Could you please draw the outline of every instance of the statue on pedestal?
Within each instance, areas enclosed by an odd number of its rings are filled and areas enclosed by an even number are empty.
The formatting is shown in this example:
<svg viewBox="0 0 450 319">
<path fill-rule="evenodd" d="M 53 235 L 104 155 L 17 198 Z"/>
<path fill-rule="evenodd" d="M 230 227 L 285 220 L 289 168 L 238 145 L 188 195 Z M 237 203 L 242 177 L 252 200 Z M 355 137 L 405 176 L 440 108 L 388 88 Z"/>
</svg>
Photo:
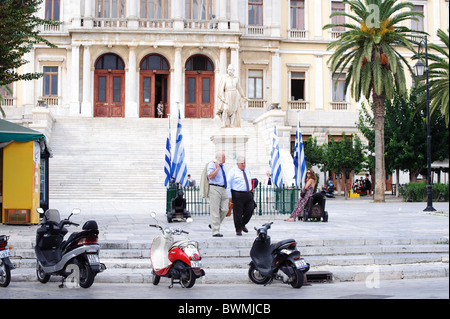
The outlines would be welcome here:
<svg viewBox="0 0 450 319">
<path fill-rule="evenodd" d="M 241 105 L 242 101 L 240 100 L 248 101 L 239 83 L 239 79 L 234 75 L 234 67 L 230 64 L 227 70 L 227 75 L 223 76 L 219 84 L 218 93 L 218 104 L 216 114 L 221 118 L 222 122 L 222 127 L 240 127 L 241 113 Z"/>
</svg>

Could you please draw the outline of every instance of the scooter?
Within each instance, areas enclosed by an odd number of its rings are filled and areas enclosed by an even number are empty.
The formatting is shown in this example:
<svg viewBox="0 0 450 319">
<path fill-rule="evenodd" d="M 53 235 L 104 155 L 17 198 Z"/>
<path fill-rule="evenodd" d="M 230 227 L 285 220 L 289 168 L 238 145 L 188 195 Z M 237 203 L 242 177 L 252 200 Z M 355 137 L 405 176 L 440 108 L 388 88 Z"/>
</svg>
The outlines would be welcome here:
<svg viewBox="0 0 450 319">
<path fill-rule="evenodd" d="M 252 260 L 249 265 L 248 275 L 252 282 L 265 286 L 273 282 L 274 278 L 290 285 L 295 288 L 301 288 L 304 283 L 305 273 L 310 269 L 310 265 L 301 258 L 294 239 L 287 239 L 271 245 L 270 237 L 267 233 L 273 222 L 264 224 L 260 229 L 255 228 L 257 235 L 250 252 L 250 256 Z"/>
<path fill-rule="evenodd" d="M 10 256 L 10 247 L 9 249 L 6 247 L 8 243 L 9 236 L 3 235 L 1 235 L 0 238 L 0 286 L 2 287 L 6 287 L 10 284 L 11 276 L 11 270 L 15 269 L 16 265 L 12 263 L 11 262 L 9 258 Z"/>
<path fill-rule="evenodd" d="M 329 198 L 335 198 L 335 197 L 334 193 L 335 189 L 334 183 L 332 179 L 327 180 L 327 181 L 325 186 L 322 186 L 322 192 L 321 190 L 322 195 L 323 195 Z"/>
<path fill-rule="evenodd" d="M 161 277 L 166 277 L 172 279 L 169 288 L 172 288 L 174 283 L 178 282 L 183 288 L 190 288 L 194 286 L 196 279 L 205 275 L 204 271 L 201 267 L 201 256 L 199 251 L 198 242 L 187 239 L 178 241 L 174 241 L 174 235 L 189 234 L 189 233 L 179 228 L 174 229 L 168 227 L 164 228 L 157 224 L 151 224 L 150 227 L 158 228 L 163 234 L 155 237 L 152 243 L 150 255 L 152 266 L 153 284 L 158 285 Z M 156 221 L 156 214 L 152 212 L 151 215 Z M 186 222 L 192 222 L 192 218 L 188 218 Z"/>
<path fill-rule="evenodd" d="M 69 220 L 71 216 L 81 213 L 79 209 L 74 209 L 67 219 L 60 220 L 60 215 L 58 210 L 54 209 L 48 209 L 45 213 L 41 207 L 36 210 L 42 215 L 41 227 L 37 229 L 35 251 L 37 259 L 36 269 L 37 279 L 42 283 L 47 283 L 52 275 L 58 275 L 63 277 L 62 284 L 58 287 L 78 287 L 89 288 L 93 283 L 96 275 L 106 269 L 105 265 L 99 262 L 98 226 L 94 220 L 87 221 L 83 226 L 81 232 L 75 232 L 71 234 L 67 240 L 63 240 L 68 231 L 64 226 L 69 225 L 80 226 Z"/>
</svg>

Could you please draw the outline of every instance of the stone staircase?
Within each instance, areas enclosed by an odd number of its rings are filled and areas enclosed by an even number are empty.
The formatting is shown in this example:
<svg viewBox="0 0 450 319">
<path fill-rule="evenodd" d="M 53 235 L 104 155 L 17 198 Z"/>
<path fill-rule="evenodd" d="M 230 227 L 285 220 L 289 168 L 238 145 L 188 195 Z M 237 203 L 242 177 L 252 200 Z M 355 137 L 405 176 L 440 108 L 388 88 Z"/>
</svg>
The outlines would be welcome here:
<svg viewBox="0 0 450 319">
<path fill-rule="evenodd" d="M 163 171 L 165 148 L 168 129 L 168 120 L 154 119 L 75 118 L 71 119 L 58 119 L 53 126 L 51 145 L 53 156 L 50 161 L 50 199 L 75 199 L 110 200 L 114 199 L 125 200 L 129 199 L 160 200 L 165 199 L 165 190 L 163 183 L 165 176 Z M 216 119 L 182 119 L 187 171 L 199 182 L 204 165 L 214 158 L 214 145 L 210 139 L 211 133 L 219 128 L 220 124 Z M 250 137 L 247 146 L 247 164 L 253 175 L 262 181 L 269 167 L 270 153 L 264 141 L 253 124 L 244 121 L 242 127 Z M 172 119 L 172 152 L 174 152 L 177 120 Z M 229 167 L 234 163 L 229 159 Z"/>
<path fill-rule="evenodd" d="M 333 276 L 333 281 L 353 281 L 386 280 L 439 277 L 448 277 L 448 268 L 449 248 L 448 243 L 438 243 L 434 238 L 410 239 L 405 238 L 396 240 L 390 239 L 362 240 L 357 241 L 348 239 L 338 240 L 297 240 L 299 249 L 302 255 L 311 266 L 311 272 L 331 272 Z M 96 277 L 96 282 L 131 283 L 151 283 L 151 271 L 150 252 L 151 240 L 103 240 L 101 244 L 100 259 L 108 268 Z M 250 283 L 247 273 L 250 259 L 249 253 L 253 238 L 233 238 L 225 240 L 198 239 L 201 252 L 206 276 L 202 278 L 202 283 L 212 283 L 233 284 Z M 14 245 L 12 261 L 20 267 L 12 272 L 14 281 L 35 281 L 35 258 L 32 241 L 28 240 L 14 240 Z M 168 279 L 163 279 L 162 283 L 169 283 Z M 56 282 L 61 277 L 53 277 Z"/>
</svg>

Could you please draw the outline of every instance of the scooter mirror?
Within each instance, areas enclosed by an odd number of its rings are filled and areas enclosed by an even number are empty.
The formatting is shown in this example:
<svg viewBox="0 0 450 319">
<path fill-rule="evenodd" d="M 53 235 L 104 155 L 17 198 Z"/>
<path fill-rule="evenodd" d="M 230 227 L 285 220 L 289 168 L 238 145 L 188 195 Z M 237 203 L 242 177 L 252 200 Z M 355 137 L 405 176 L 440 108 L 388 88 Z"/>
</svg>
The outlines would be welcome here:
<svg viewBox="0 0 450 319">
<path fill-rule="evenodd" d="M 156 217 L 156 213 L 155 212 L 151 212 L 150 214 L 152 218 L 155 218 Z"/>
<path fill-rule="evenodd" d="M 37 208 L 36 211 L 40 214 L 44 214 L 44 210 L 41 208 Z"/>
<path fill-rule="evenodd" d="M 193 222 L 193 219 L 189 217 L 189 218 L 186 219 L 186 222 L 189 223 Z"/>
<path fill-rule="evenodd" d="M 80 213 L 82 211 L 80 209 L 76 208 L 74 208 L 71 213 L 72 215 L 76 215 Z"/>
</svg>

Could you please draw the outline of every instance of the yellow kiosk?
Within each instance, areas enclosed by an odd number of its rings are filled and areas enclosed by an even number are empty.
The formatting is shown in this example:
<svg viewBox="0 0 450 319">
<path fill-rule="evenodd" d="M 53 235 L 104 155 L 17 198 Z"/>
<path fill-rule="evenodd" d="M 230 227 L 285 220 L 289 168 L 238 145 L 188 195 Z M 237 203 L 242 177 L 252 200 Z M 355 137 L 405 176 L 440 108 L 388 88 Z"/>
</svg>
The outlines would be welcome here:
<svg viewBox="0 0 450 319">
<path fill-rule="evenodd" d="M 0 120 L 0 192 L 1 222 L 9 224 L 35 224 L 39 223 L 39 214 L 35 211 L 39 207 L 48 208 L 48 160 L 50 156 L 49 150 L 46 144 L 45 136 L 41 133 L 4 120 Z"/>
</svg>

